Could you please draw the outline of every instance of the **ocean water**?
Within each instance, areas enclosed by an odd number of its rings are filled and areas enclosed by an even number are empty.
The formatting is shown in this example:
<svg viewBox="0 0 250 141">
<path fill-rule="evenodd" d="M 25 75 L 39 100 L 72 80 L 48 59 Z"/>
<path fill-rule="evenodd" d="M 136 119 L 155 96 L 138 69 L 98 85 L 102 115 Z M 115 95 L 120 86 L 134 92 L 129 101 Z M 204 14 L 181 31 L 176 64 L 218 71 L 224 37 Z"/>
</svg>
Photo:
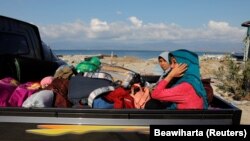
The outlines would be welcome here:
<svg viewBox="0 0 250 141">
<path fill-rule="evenodd" d="M 119 57 L 130 56 L 134 56 L 143 59 L 148 59 L 157 57 L 161 52 L 162 51 L 142 51 L 126 50 L 53 50 L 53 53 L 54 51 L 56 55 L 80 55 L 78 54 L 87 55 L 95 55 L 99 54 L 106 55 L 111 55 L 113 52 L 113 55 L 117 55 Z"/>
<path fill-rule="evenodd" d="M 145 60 L 158 57 L 158 55 L 163 51 L 148 51 L 128 50 L 53 50 L 53 52 L 57 55 L 91 55 L 95 55 L 99 54 L 106 55 L 112 55 L 110 54 L 117 55 L 119 57 L 130 56 L 134 56 Z M 195 52 L 199 55 L 209 54 L 214 55 L 218 55 L 223 53 L 209 52 Z"/>
</svg>

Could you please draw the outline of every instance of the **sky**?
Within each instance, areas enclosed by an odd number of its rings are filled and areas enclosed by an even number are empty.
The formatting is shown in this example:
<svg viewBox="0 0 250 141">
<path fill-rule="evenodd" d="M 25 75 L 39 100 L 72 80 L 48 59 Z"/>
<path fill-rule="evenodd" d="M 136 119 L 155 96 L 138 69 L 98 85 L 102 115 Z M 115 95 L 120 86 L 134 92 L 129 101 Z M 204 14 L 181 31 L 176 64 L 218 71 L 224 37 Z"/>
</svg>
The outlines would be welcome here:
<svg viewBox="0 0 250 141">
<path fill-rule="evenodd" d="M 242 52 L 244 48 L 243 39 L 246 35 L 247 28 L 241 26 L 242 23 L 250 20 L 250 0 L 41 0 L 0 0 L 0 15 L 14 18 L 34 24 L 38 26 L 42 40 L 48 44 L 53 49 L 100 49 L 137 50 L 172 50 L 182 48 L 197 51 L 226 52 Z"/>
</svg>

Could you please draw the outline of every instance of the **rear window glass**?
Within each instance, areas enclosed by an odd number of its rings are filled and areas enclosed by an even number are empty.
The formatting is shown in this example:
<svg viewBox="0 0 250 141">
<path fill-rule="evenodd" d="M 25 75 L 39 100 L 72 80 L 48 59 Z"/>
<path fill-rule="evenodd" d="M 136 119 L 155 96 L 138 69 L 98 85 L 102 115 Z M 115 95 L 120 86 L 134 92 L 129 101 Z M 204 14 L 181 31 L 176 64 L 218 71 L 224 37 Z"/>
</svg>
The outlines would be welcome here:
<svg viewBox="0 0 250 141">
<path fill-rule="evenodd" d="M 0 54 L 27 54 L 29 51 L 28 45 L 27 41 L 25 37 L 21 35 L 15 34 L 6 33 L 0 32 Z"/>
</svg>

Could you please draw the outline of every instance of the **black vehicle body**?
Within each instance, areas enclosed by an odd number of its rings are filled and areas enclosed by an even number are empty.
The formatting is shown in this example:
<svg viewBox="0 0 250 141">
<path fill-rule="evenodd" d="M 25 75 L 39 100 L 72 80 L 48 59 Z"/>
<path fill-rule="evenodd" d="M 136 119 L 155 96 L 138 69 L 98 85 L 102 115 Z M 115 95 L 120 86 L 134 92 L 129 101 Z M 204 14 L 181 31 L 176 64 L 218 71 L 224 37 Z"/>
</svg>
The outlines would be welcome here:
<svg viewBox="0 0 250 141">
<path fill-rule="evenodd" d="M 29 80 L 38 80 L 45 76 L 49 75 L 54 74 L 55 70 L 61 65 L 67 64 L 55 56 L 50 48 L 41 40 L 38 28 L 34 25 L 21 21 L 14 19 L 8 17 L 0 16 L 0 69 L 0 78 L 3 78 L 7 76 L 13 77 L 21 82 L 25 82 Z"/>
<path fill-rule="evenodd" d="M 208 110 L 161 110 L 129 109 L 97 109 L 85 108 L 87 109 L 79 108 L 28 108 L 6 107 L 0 107 L 0 128 L 2 132 L 8 131 L 0 136 L 4 137 L 6 140 L 10 134 L 9 132 L 22 132 L 15 137 L 12 137 L 14 141 L 23 136 L 28 138 L 25 132 L 26 129 L 35 128 L 39 125 L 44 124 L 69 125 L 112 125 L 121 126 L 125 125 L 134 126 L 165 125 L 239 125 L 241 117 L 241 110 L 233 105 L 218 97 L 214 96 L 211 106 Z M 22 82 L 29 80 L 36 80 L 53 73 L 58 66 L 64 63 L 57 59 L 53 54 L 49 48 L 44 48 L 41 41 L 38 29 L 37 27 L 31 24 L 24 22 L 1 16 L 0 17 L 0 31 L 1 33 L 13 34 L 24 37 L 27 43 L 27 45 L 22 46 L 22 43 L 19 47 L 27 48 L 16 53 L 16 49 L 7 53 L 3 53 L 3 47 L 5 46 L 0 45 L 0 78 L 11 76 Z M 144 80 L 150 82 L 156 82 L 159 76 L 143 76 Z"/>
</svg>

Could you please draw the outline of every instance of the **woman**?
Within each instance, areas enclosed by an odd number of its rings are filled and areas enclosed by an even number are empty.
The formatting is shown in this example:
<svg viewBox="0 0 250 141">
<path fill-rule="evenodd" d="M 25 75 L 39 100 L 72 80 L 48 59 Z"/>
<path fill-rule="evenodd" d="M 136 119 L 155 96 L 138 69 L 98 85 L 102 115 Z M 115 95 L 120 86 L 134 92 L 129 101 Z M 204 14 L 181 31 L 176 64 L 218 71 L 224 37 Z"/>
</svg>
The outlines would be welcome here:
<svg viewBox="0 0 250 141">
<path fill-rule="evenodd" d="M 153 91 L 151 97 L 154 99 L 164 102 L 171 102 L 171 109 L 207 109 L 208 105 L 206 93 L 200 78 L 199 62 L 198 55 L 192 52 L 187 50 L 181 49 L 182 50 L 177 50 L 169 53 L 169 59 L 171 66 L 172 70 L 171 71 L 164 79 L 160 81 Z"/>
<path fill-rule="evenodd" d="M 146 82 L 146 86 L 151 90 L 165 77 L 166 77 L 166 75 L 170 72 L 171 68 L 168 59 L 169 61 L 168 56 L 169 52 L 162 52 L 158 57 L 158 62 L 163 71 L 163 72 L 156 83 L 148 84 L 150 83 Z"/>
<path fill-rule="evenodd" d="M 138 91 L 140 87 L 140 90 L 138 94 L 131 94 L 135 101 L 135 106 L 138 110 L 138 108 L 153 109 L 163 109 L 165 108 L 167 103 L 163 103 L 159 101 L 154 99 L 150 99 L 150 93 L 154 88 L 163 78 L 167 76 L 171 69 L 169 62 L 169 52 L 165 52 L 167 51 L 163 52 L 158 56 L 158 62 L 163 71 L 162 75 L 161 75 L 156 83 L 148 84 L 150 83 L 146 82 L 146 87 L 142 89 L 140 86 L 136 85 L 133 86 L 136 87 Z M 142 95 L 143 96 L 147 98 L 143 99 L 145 100 L 141 100 Z M 140 102 L 143 101 L 145 102 Z M 145 96 L 149 96 L 147 97 Z"/>
<path fill-rule="evenodd" d="M 158 82 L 164 78 L 169 72 L 171 69 L 170 65 L 168 60 L 170 60 L 168 58 L 169 52 L 163 52 L 158 56 L 158 60 L 159 64 L 163 71 L 163 73 L 160 77 L 158 81 Z"/>
</svg>

